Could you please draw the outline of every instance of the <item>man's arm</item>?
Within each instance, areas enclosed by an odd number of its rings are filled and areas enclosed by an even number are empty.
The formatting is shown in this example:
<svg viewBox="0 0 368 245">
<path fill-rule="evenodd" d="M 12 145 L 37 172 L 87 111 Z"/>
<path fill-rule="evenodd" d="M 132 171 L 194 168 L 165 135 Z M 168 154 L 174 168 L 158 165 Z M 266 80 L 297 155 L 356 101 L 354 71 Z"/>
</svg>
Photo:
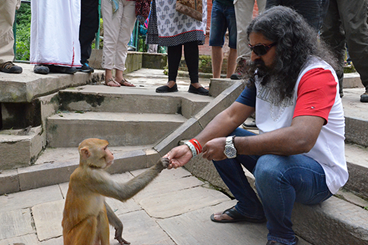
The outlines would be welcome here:
<svg viewBox="0 0 368 245">
<path fill-rule="evenodd" d="M 297 116 L 292 121 L 291 126 L 279 129 L 266 133 L 252 137 L 235 137 L 235 146 L 239 154 L 252 155 L 262 155 L 266 154 L 285 155 L 291 155 L 309 152 L 315 144 L 319 134 L 325 122 L 325 119 L 315 116 Z"/>
<path fill-rule="evenodd" d="M 199 135 L 195 137 L 204 148 L 205 150 L 205 146 L 208 141 L 219 137 L 225 137 L 235 130 L 248 117 L 254 112 L 254 108 L 240 103 L 235 101 L 233 104 L 215 117 L 203 130 Z M 192 154 L 190 149 L 186 145 L 182 145 L 172 149 L 171 151 L 164 156 L 168 158 L 171 163 L 168 168 L 175 168 L 183 166 L 192 158 Z M 220 146 L 223 148 L 224 144 Z"/>
<path fill-rule="evenodd" d="M 254 108 L 237 102 L 234 102 L 232 105 L 219 114 L 204 128 L 202 132 L 198 134 L 195 138 L 199 141 L 203 147 L 209 140 L 220 137 L 226 137 L 232 132 L 240 125 L 254 112 Z"/>
</svg>

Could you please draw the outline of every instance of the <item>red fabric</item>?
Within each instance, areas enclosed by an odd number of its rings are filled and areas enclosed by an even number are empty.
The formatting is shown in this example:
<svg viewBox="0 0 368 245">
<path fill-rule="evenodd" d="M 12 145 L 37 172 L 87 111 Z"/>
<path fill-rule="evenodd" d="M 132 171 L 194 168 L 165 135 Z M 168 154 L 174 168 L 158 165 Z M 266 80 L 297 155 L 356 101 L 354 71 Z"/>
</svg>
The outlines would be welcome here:
<svg viewBox="0 0 368 245">
<path fill-rule="evenodd" d="M 320 68 L 316 68 L 309 71 L 305 73 L 302 77 L 298 86 L 296 106 L 294 112 L 293 118 L 300 116 L 316 116 L 321 117 L 325 119 L 325 124 L 327 124 L 328 118 L 329 113 L 335 101 L 337 89 L 337 83 L 332 75 L 331 71 Z"/>
</svg>

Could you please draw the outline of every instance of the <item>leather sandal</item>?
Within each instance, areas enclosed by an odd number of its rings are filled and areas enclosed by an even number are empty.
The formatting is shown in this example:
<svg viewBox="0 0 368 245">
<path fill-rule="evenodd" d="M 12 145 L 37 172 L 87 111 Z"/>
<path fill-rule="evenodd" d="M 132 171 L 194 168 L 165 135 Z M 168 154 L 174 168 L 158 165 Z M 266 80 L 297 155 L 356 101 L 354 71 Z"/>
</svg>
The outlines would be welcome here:
<svg viewBox="0 0 368 245">
<path fill-rule="evenodd" d="M 135 87 L 135 85 L 131 83 L 124 78 L 118 83 L 122 86 L 133 87 Z"/>
<path fill-rule="evenodd" d="M 107 82 L 105 82 L 106 87 L 107 86 L 114 87 L 120 87 L 121 85 L 116 81 L 112 78 L 110 78 L 110 80 L 109 78 Z"/>
<path fill-rule="evenodd" d="M 235 206 L 226 210 L 221 214 L 221 213 L 212 214 L 210 217 L 210 218 L 213 222 L 222 223 L 232 223 L 246 221 L 244 222 L 258 223 L 262 223 L 266 222 L 266 218 L 264 217 L 260 219 L 252 218 L 245 216 L 239 213 L 235 208 Z M 221 215 L 224 214 L 228 215 L 231 219 L 222 219 L 218 220 L 213 217 L 216 215 Z"/>
</svg>

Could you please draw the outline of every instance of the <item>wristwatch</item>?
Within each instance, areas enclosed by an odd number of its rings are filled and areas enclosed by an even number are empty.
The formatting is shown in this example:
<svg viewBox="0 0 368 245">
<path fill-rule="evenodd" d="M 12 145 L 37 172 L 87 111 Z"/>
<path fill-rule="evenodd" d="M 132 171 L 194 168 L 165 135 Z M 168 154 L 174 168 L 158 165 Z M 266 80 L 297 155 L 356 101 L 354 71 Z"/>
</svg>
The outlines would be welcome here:
<svg viewBox="0 0 368 245">
<path fill-rule="evenodd" d="M 226 139 L 226 141 L 224 153 L 227 158 L 231 159 L 236 157 L 237 155 L 237 151 L 234 145 L 234 140 L 235 136 L 228 136 Z"/>
</svg>

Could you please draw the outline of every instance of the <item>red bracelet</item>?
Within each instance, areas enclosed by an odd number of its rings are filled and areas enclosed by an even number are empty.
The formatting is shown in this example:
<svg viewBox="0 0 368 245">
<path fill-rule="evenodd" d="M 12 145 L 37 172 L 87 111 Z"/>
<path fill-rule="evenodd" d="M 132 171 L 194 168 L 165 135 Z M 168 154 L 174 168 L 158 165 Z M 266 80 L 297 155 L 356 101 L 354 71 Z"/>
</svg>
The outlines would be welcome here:
<svg viewBox="0 0 368 245">
<path fill-rule="evenodd" d="M 199 154 L 202 152 L 202 147 L 199 142 L 199 141 L 194 138 L 188 141 L 191 142 L 194 146 L 198 155 Z"/>
</svg>

